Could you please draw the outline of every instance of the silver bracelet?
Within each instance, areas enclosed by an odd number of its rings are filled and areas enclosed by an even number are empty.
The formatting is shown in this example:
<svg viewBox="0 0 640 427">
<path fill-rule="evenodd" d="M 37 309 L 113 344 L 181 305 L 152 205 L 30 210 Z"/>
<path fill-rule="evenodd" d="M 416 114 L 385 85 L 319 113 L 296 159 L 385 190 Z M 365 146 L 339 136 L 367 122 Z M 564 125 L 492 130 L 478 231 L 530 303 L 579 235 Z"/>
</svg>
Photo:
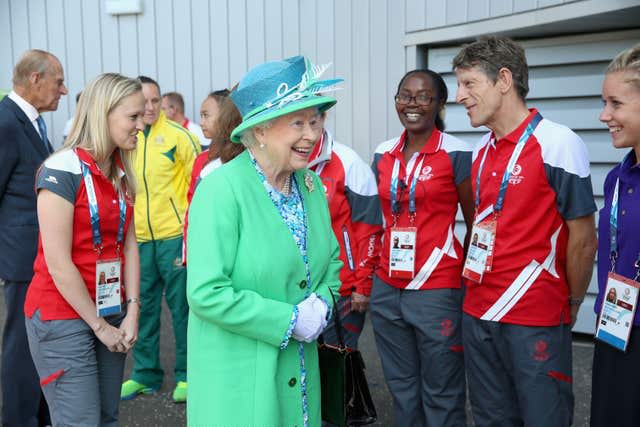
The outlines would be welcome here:
<svg viewBox="0 0 640 427">
<path fill-rule="evenodd" d="M 127 298 L 126 303 L 127 305 L 133 303 L 137 303 L 140 307 L 141 305 L 141 303 L 139 298 L 133 297 L 128 299 Z"/>
</svg>

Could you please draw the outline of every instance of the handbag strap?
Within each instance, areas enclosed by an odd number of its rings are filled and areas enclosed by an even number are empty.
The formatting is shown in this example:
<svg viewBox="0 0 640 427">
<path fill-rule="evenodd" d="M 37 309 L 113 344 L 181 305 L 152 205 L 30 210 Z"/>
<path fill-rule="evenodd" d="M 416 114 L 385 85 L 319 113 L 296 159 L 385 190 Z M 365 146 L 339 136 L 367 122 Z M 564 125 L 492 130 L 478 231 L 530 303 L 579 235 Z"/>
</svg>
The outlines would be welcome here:
<svg viewBox="0 0 640 427">
<path fill-rule="evenodd" d="M 346 347 L 344 340 L 342 326 L 342 322 L 339 315 L 338 309 L 338 305 L 332 290 L 329 287 L 330 294 L 333 301 L 333 312 L 334 324 L 340 350 L 345 351 Z"/>
</svg>

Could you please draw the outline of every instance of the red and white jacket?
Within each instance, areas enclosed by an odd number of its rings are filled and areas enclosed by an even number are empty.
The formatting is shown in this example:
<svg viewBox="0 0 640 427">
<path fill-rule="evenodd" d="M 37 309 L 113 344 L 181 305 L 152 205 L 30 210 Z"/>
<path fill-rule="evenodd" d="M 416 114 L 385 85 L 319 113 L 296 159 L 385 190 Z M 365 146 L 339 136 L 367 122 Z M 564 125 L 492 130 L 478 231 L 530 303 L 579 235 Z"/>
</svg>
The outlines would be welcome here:
<svg viewBox="0 0 640 427">
<path fill-rule="evenodd" d="M 349 147 L 334 141 L 330 133 L 325 130 L 311 155 L 308 167 L 316 172 L 322 180 L 328 201 L 333 230 L 340 247 L 340 258 L 344 264 L 339 276 L 342 284 L 340 290 L 341 296 L 349 296 L 354 291 L 363 295 L 370 295 L 373 275 L 378 262 L 382 229 L 382 219 L 375 178 L 369 166 Z"/>
</svg>

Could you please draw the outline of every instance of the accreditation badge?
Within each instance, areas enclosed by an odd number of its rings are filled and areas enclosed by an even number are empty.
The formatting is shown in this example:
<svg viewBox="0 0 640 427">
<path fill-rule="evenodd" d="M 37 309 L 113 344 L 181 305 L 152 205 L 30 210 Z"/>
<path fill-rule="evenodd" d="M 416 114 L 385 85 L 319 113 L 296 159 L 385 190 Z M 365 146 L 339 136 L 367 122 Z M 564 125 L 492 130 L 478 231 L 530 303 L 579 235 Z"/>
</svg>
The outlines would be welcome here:
<svg viewBox="0 0 640 427">
<path fill-rule="evenodd" d="M 414 279 L 414 272 L 416 248 L 416 243 L 417 227 L 393 227 L 390 231 L 390 244 L 389 267 L 389 276 L 395 278 L 410 279 Z"/>
<path fill-rule="evenodd" d="M 640 289 L 640 283 L 615 273 L 609 272 L 605 291 L 605 295 L 600 313 L 595 337 L 621 351 L 626 351 L 629 338 L 638 301 L 638 297 Z"/>
<path fill-rule="evenodd" d="M 485 271 L 491 271 L 492 262 L 495 242 L 496 228 L 497 223 L 495 217 L 492 217 L 475 224 L 472 229 L 471 239 L 465 261 L 463 272 L 463 277 L 468 279 L 477 283 L 481 283 Z"/>
<path fill-rule="evenodd" d="M 121 313 L 121 259 L 117 259 L 101 260 L 96 261 L 96 303 L 97 315 L 100 317 Z"/>
</svg>

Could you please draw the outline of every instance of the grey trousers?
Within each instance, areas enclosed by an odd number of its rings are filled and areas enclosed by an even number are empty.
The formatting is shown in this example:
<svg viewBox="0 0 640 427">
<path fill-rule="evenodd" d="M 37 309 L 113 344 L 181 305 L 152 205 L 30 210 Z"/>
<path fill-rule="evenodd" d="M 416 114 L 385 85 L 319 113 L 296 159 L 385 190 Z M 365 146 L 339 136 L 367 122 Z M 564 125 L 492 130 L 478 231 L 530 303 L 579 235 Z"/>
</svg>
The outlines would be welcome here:
<svg viewBox="0 0 640 427">
<path fill-rule="evenodd" d="M 567 427 L 571 425 L 573 414 L 571 329 L 569 325 L 550 327 L 534 327 L 487 321 L 463 314 L 463 337 L 472 412 L 476 427 Z"/>
<path fill-rule="evenodd" d="M 25 321 L 31 354 L 40 379 L 40 383 L 49 407 L 53 427 L 64 426 L 117 426 L 121 384 L 123 376 L 126 354 L 111 352 L 97 339 L 89 326 L 82 319 L 41 321 L 40 312 L 36 311 L 31 319 L 25 317 Z M 120 314 L 105 318 L 111 325 L 118 326 L 125 315 Z"/>
<path fill-rule="evenodd" d="M 422 426 L 453 427 L 466 426 L 465 402 L 466 392 L 463 352 L 461 338 L 461 321 L 462 289 L 405 290 L 393 288 L 374 276 L 370 307 L 371 319 L 387 385 L 393 397 L 395 426 L 418 427 Z"/>
</svg>

